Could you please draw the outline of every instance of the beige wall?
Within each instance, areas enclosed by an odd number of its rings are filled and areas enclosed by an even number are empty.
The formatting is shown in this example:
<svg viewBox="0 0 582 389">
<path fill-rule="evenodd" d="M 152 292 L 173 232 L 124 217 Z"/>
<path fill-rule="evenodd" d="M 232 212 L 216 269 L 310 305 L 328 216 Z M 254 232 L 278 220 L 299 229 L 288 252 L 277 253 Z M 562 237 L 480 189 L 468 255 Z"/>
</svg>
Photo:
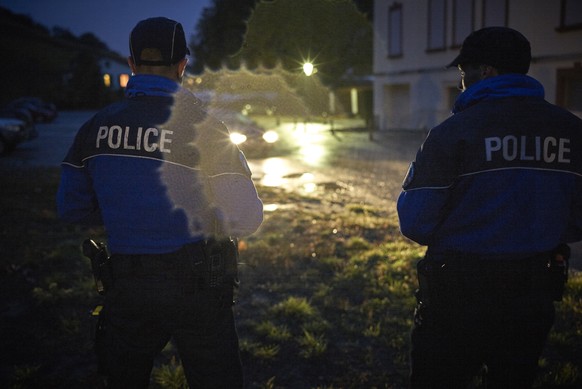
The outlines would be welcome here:
<svg viewBox="0 0 582 389">
<path fill-rule="evenodd" d="M 391 129 L 393 124 L 414 129 L 434 126 L 449 115 L 450 107 L 449 97 L 450 89 L 457 85 L 459 78 L 457 69 L 443 69 L 458 53 L 459 48 L 452 45 L 453 0 L 447 0 L 446 50 L 427 53 L 428 17 L 427 0 L 375 0 L 374 19 L 374 76 L 374 114 L 381 129 Z M 508 19 L 508 26 L 521 31 L 531 42 L 533 59 L 529 74 L 540 81 L 546 89 L 546 100 L 556 103 L 556 77 L 557 69 L 574 67 L 576 63 L 582 63 L 582 30 L 559 32 L 561 0 L 509 0 Z M 404 55 L 400 58 L 389 59 L 387 55 L 387 23 L 388 7 L 395 3 L 402 4 L 403 18 L 402 41 Z M 391 85 L 408 85 L 410 100 L 407 104 L 383 101 L 390 98 Z M 483 0 L 475 0 L 474 29 L 483 28 L 481 11 Z M 395 113 L 392 109 L 388 118 L 386 108 L 399 105 L 408 107 L 408 112 Z"/>
</svg>

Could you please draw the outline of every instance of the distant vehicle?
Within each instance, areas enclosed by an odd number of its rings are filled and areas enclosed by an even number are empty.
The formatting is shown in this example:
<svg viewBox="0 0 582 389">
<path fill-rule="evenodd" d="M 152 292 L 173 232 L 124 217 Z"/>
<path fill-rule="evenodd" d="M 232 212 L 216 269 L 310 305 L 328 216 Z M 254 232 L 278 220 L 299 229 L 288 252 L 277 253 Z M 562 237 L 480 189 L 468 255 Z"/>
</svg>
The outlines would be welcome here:
<svg viewBox="0 0 582 389">
<path fill-rule="evenodd" d="M 0 155 L 8 153 L 16 147 L 19 143 L 34 139 L 39 136 L 36 127 L 36 123 L 41 122 L 49 122 L 53 120 L 57 117 L 57 110 L 55 104 L 45 103 L 40 99 L 32 97 L 25 97 L 14 100 L 0 108 Z"/>
<path fill-rule="evenodd" d="M 23 109 L 28 111 L 31 115 L 35 123 L 45 123 L 52 122 L 58 115 L 58 111 L 56 107 L 53 103 L 44 102 L 42 99 L 35 97 L 23 97 L 12 101 L 4 108 L 11 109 Z"/>
<path fill-rule="evenodd" d="M 27 123 L 19 119 L 13 118 L 4 118 L 0 117 L 0 156 L 12 150 L 20 143 L 33 138 L 30 137 L 36 137 L 37 135 L 36 130 L 32 131 Z"/>
<path fill-rule="evenodd" d="M 278 133 L 273 130 L 266 130 L 255 122 L 249 117 L 238 112 L 221 110 L 212 110 L 212 115 L 223 122 L 229 130 L 231 141 L 247 154 L 259 155 L 268 152 L 279 139 Z"/>
</svg>

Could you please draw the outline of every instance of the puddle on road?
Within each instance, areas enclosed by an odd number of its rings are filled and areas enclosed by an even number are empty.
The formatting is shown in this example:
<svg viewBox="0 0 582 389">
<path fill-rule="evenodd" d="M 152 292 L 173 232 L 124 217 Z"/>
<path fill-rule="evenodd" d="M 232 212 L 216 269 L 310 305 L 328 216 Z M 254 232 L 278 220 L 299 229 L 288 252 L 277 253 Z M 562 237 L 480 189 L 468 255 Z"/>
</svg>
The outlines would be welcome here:
<svg viewBox="0 0 582 389">
<path fill-rule="evenodd" d="M 273 157 L 261 160 L 248 161 L 254 177 L 260 185 L 270 187 L 276 187 L 291 191 L 295 191 L 307 195 L 316 193 L 317 191 L 334 192 L 344 192 L 354 190 L 349 185 L 338 181 L 334 181 L 329 178 L 322 175 L 309 172 L 299 171 L 301 167 L 289 160 L 284 158 Z M 267 212 L 273 212 L 279 210 L 291 208 L 295 206 L 294 204 L 265 204 L 263 209 Z"/>
<path fill-rule="evenodd" d="M 279 187 L 287 189 L 296 189 L 303 186 L 308 192 L 313 190 L 315 182 L 315 177 L 313 173 L 297 171 L 298 168 L 291 163 L 288 159 L 275 157 L 257 161 L 248 161 L 254 176 L 258 178 L 261 185 L 271 187 Z"/>
</svg>

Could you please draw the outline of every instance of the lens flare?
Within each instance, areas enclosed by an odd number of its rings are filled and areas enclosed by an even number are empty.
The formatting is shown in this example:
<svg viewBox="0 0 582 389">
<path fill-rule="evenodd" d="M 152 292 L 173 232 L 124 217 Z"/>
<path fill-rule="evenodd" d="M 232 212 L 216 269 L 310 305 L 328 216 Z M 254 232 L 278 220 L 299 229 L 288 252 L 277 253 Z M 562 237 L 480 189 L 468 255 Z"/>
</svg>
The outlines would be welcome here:
<svg viewBox="0 0 582 389">
<path fill-rule="evenodd" d="M 230 135 L 231 142 L 237 145 L 244 143 L 247 139 L 246 135 L 236 132 L 232 132 Z"/>
</svg>

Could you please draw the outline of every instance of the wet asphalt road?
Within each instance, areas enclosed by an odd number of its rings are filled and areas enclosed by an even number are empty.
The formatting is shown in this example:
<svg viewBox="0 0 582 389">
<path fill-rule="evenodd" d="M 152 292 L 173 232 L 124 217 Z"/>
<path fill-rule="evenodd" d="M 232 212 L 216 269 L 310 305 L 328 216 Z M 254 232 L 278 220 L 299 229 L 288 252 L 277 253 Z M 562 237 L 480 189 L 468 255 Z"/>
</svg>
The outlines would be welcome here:
<svg viewBox="0 0 582 389">
<path fill-rule="evenodd" d="M 401 184 L 409 164 L 423 140 L 426 134 L 420 133 L 401 132 L 388 134 L 374 134 L 371 140 L 367 132 L 339 131 L 331 132 L 329 126 L 319 125 L 312 127 L 300 124 L 287 127 L 283 124 L 279 129 L 283 137 L 294 138 L 286 141 L 297 143 L 293 154 L 261 159 L 248 159 L 255 180 L 264 185 L 285 186 L 292 190 L 305 191 L 312 191 L 319 187 L 344 189 L 359 201 L 383 208 L 391 212 L 395 212 L 395 201 L 400 191 Z M 11 154 L 0 158 L 0 167 L 57 167 L 64 157 L 78 129 L 94 112 L 88 111 L 60 112 L 58 118 L 52 123 L 36 125 L 40 136 L 34 140 L 20 144 Z M 572 246 L 573 250 L 572 267 L 582 271 L 582 242 Z"/>
<path fill-rule="evenodd" d="M 92 111 L 75 111 L 73 112 L 60 112 L 58 117 L 51 123 L 40 123 L 36 125 L 39 135 L 36 139 L 19 144 L 15 150 L 8 155 L 0 158 L 0 166 L 23 167 L 54 167 L 59 166 L 67 152 L 77 131 L 82 124 L 95 113 Z"/>
</svg>

